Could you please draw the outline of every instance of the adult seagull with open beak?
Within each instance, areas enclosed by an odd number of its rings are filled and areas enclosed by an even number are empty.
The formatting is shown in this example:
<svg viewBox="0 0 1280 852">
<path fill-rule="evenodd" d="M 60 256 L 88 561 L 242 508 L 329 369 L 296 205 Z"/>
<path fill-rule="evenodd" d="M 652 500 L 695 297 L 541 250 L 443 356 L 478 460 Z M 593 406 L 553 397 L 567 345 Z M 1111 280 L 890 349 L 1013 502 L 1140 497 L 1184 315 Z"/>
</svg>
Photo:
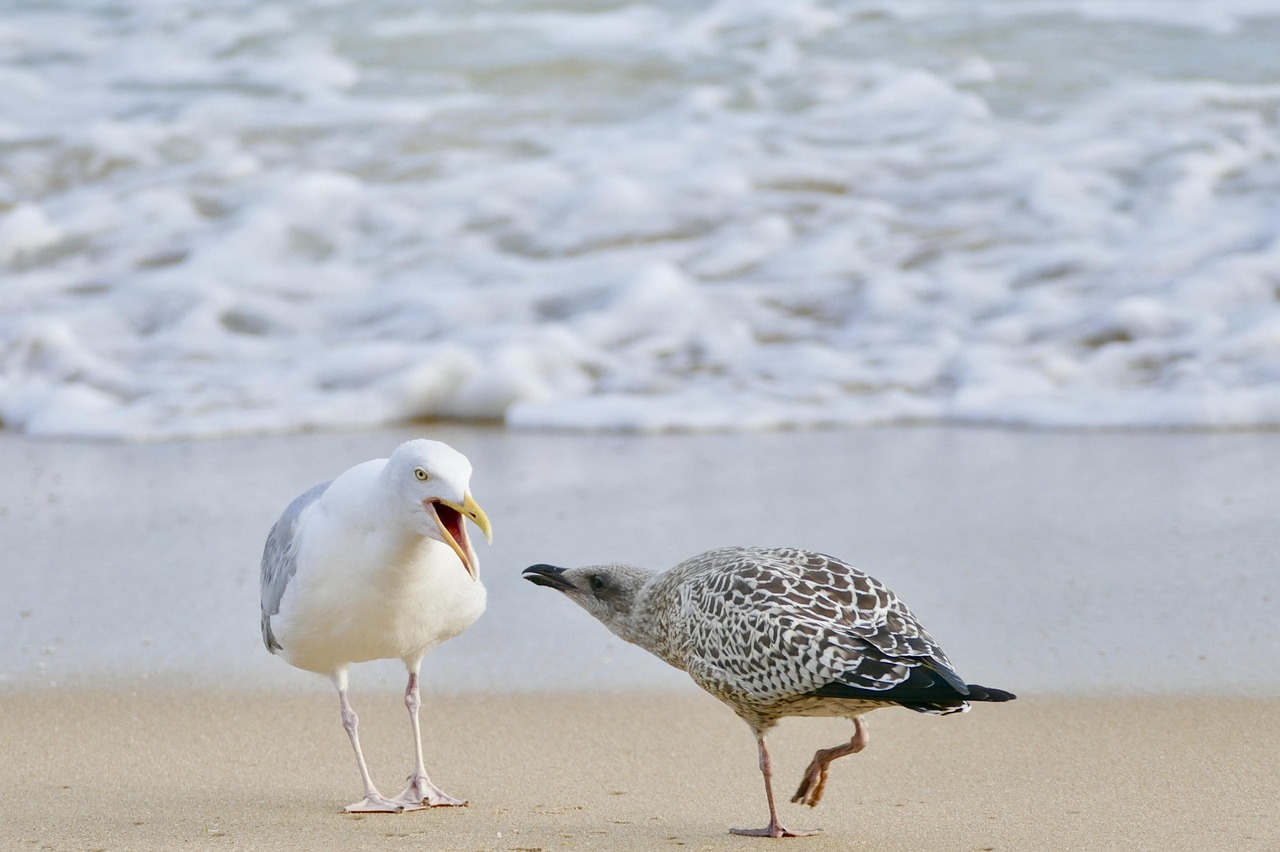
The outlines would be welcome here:
<svg viewBox="0 0 1280 852">
<path fill-rule="evenodd" d="M 442 442 L 419 439 L 401 444 L 390 457 L 357 464 L 330 482 L 315 486 L 291 502 L 268 535 L 261 565 L 261 628 L 267 649 L 298 668 L 328 675 L 338 689 L 343 724 L 353 747 L 364 787 L 364 799 L 346 807 L 347 812 L 390 812 L 467 804 L 437 789 L 426 774 L 420 733 L 418 676 L 422 660 L 430 650 L 467 629 L 485 609 L 486 592 L 479 578 L 479 565 L 465 526 L 468 518 L 491 540 L 490 521 L 468 491 L 473 468 L 465 456 Z M 405 789 L 393 799 L 384 798 L 372 782 L 357 735 L 358 718 L 347 698 L 348 670 L 352 663 L 400 658 L 409 672 L 404 701 L 411 717 L 416 763 Z"/>
</svg>

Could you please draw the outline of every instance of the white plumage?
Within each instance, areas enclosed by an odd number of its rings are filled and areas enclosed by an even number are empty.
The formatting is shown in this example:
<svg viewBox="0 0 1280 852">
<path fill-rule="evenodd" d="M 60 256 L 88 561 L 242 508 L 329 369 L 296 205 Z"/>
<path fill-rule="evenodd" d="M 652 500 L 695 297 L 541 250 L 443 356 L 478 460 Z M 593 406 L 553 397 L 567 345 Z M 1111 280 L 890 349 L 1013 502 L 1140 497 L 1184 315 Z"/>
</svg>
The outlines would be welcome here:
<svg viewBox="0 0 1280 852">
<path fill-rule="evenodd" d="M 262 633 L 266 647 L 296 667 L 330 676 L 338 690 L 343 720 L 357 758 L 366 795 L 347 811 L 398 811 L 433 806 L 466 804 L 435 788 L 425 772 L 418 719 L 418 671 L 427 652 L 467 629 L 484 612 L 486 595 L 465 525 L 468 517 L 489 537 L 489 520 L 468 492 L 472 468 L 466 457 L 439 441 L 413 440 L 399 446 L 390 458 L 362 463 L 297 497 L 269 533 L 262 561 Z M 393 799 L 384 798 L 372 783 L 357 736 L 358 719 L 347 700 L 347 675 L 350 664 L 385 658 L 402 659 L 409 673 L 405 701 L 410 713 L 416 750 L 416 766 L 403 793 Z"/>
</svg>

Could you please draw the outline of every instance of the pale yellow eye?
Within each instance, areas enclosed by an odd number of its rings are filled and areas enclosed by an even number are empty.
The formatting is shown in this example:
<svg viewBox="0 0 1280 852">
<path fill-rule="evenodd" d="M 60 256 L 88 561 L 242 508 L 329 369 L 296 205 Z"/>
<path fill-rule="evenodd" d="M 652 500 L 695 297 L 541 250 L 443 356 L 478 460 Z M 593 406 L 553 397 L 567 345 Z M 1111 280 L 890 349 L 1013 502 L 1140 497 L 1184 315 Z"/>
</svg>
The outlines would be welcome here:
<svg viewBox="0 0 1280 852">
<path fill-rule="evenodd" d="M 415 474 L 416 478 L 421 481 L 427 481 L 429 478 L 428 472 L 421 468 L 415 468 Z"/>
</svg>

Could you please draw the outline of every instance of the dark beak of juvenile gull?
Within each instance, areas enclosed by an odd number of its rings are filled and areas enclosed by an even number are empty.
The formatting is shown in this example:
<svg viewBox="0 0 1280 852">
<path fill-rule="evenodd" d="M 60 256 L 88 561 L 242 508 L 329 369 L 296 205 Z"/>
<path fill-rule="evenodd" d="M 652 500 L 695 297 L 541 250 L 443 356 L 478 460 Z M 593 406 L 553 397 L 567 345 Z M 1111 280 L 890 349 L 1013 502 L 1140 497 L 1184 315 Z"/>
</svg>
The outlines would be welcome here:
<svg viewBox="0 0 1280 852">
<path fill-rule="evenodd" d="M 468 492 L 461 505 L 440 498 L 424 500 L 424 509 L 433 516 L 447 543 L 456 553 L 473 580 L 478 579 L 478 559 L 471 545 L 465 526 L 465 518 L 471 519 L 485 535 L 487 540 L 492 542 L 492 531 L 488 517 Z"/>
<path fill-rule="evenodd" d="M 567 591 L 576 587 L 564 577 L 565 568 L 544 564 L 538 564 L 529 567 L 522 573 L 522 577 L 537 585 L 549 587 L 561 591 Z"/>
</svg>

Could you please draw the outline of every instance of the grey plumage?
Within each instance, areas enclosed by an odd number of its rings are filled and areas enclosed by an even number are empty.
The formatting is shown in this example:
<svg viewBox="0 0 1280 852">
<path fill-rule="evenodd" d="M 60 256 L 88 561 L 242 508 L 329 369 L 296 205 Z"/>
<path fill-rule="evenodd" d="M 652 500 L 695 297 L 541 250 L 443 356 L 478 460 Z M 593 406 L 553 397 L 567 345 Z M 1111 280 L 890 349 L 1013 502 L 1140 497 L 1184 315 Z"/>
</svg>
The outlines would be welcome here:
<svg viewBox="0 0 1280 852">
<path fill-rule="evenodd" d="M 603 565 L 567 570 L 540 564 L 525 571 L 526 579 L 561 590 L 625 640 L 639 645 L 688 673 L 697 684 L 732 708 L 752 729 L 758 740 L 771 813 L 770 828 L 740 833 L 792 834 L 777 824 L 764 734 L 786 716 L 833 716 L 854 719 L 857 730 L 850 744 L 817 753 L 794 800 L 814 805 L 821 797 L 830 761 L 863 748 L 868 740 L 862 714 L 880 707 L 899 705 L 924 713 L 943 715 L 969 710 L 969 701 L 1007 701 L 1015 697 L 1007 692 L 964 683 L 945 654 L 907 606 L 881 582 L 841 560 L 807 550 L 734 547 L 708 551 L 660 574 L 624 565 Z"/>
<path fill-rule="evenodd" d="M 329 486 L 331 482 L 324 482 L 309 489 L 293 500 L 286 508 L 271 530 L 267 538 L 261 563 L 261 627 L 263 640 L 267 650 L 273 653 L 282 649 L 272 632 L 270 618 L 279 612 L 281 603 L 290 580 L 297 571 L 295 533 L 298 520 L 302 512 L 319 498 Z"/>
</svg>

